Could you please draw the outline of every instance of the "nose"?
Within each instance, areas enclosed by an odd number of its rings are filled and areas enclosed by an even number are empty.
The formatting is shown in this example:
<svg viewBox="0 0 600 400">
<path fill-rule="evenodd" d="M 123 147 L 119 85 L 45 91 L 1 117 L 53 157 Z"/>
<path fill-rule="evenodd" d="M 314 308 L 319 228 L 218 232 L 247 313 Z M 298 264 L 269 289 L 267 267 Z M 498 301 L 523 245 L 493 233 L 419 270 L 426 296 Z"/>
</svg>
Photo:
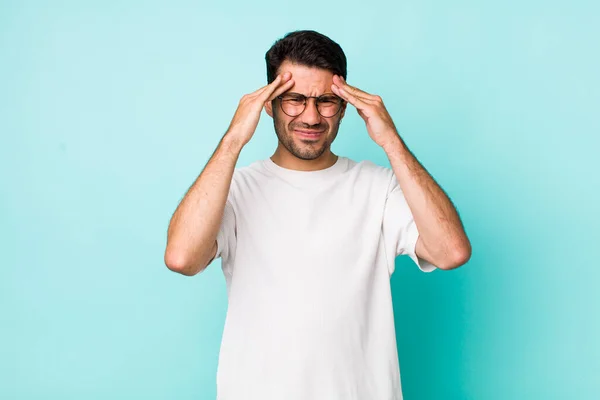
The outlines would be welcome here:
<svg viewBox="0 0 600 400">
<path fill-rule="evenodd" d="M 320 123 L 321 117 L 317 110 L 316 99 L 312 98 L 308 98 L 305 109 L 300 116 L 300 120 L 304 123 L 310 125 L 315 125 Z"/>
</svg>

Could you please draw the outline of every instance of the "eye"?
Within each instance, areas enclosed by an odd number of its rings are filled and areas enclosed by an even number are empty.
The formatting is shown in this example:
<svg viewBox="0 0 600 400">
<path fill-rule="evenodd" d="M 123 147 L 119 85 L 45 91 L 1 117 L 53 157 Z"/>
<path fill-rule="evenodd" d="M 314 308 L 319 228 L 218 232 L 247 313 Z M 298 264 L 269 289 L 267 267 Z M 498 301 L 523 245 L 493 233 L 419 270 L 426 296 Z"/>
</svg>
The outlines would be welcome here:
<svg viewBox="0 0 600 400">
<path fill-rule="evenodd" d="M 324 96 L 326 97 L 321 97 L 319 100 L 320 103 L 326 105 L 333 105 L 338 103 L 338 98 L 334 96 Z"/>
<path fill-rule="evenodd" d="M 282 101 L 287 104 L 292 105 L 302 105 L 304 102 L 304 97 L 296 95 L 287 95 L 282 97 Z"/>
</svg>

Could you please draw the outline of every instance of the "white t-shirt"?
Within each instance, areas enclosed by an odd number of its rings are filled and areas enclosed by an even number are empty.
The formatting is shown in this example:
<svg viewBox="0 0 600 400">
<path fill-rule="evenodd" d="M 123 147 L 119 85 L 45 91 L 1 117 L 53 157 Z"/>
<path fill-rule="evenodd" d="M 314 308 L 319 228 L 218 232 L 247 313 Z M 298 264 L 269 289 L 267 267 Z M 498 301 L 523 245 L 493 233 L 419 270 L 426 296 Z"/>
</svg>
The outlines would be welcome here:
<svg viewBox="0 0 600 400">
<path fill-rule="evenodd" d="M 217 400 L 402 400 L 390 281 L 397 255 L 408 254 L 422 271 L 430 272 L 437 268 L 416 256 L 415 249 L 418 231 L 412 215 L 392 170 L 367 161 L 358 162 L 340 156 L 334 165 L 323 170 L 306 172 L 281 168 L 269 158 L 235 170 L 217 242 L 227 286 L 228 308 L 221 345 L 217 375 Z"/>
</svg>

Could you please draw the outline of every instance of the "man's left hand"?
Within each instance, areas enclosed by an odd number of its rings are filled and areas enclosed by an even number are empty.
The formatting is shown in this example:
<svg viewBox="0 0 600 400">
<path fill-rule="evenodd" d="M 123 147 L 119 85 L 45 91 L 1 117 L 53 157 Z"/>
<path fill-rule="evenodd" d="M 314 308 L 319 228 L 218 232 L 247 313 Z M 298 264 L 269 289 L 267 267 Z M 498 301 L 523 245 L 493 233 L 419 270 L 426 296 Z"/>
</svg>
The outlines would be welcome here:
<svg viewBox="0 0 600 400">
<path fill-rule="evenodd" d="M 342 77 L 338 75 L 334 75 L 332 89 L 335 94 L 351 104 L 356 108 L 358 113 L 365 122 L 370 137 L 380 146 L 385 149 L 388 146 L 398 141 L 399 136 L 392 119 L 385 107 L 381 97 L 367 93 L 355 87 L 348 85 Z"/>
</svg>

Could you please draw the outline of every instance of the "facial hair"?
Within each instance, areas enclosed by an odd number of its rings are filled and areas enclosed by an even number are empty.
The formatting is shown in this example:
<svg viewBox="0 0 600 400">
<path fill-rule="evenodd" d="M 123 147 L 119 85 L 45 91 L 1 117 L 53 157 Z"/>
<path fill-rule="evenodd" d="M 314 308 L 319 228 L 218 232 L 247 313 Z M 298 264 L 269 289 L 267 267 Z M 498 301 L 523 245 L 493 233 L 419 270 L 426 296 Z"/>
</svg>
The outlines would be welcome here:
<svg viewBox="0 0 600 400">
<path fill-rule="evenodd" d="M 275 130 L 280 143 L 293 155 L 298 158 L 304 160 L 312 160 L 317 159 L 329 148 L 336 137 L 339 129 L 341 118 L 337 118 L 330 130 L 330 125 L 326 122 L 314 125 L 310 125 L 301 123 L 290 122 L 286 130 L 285 123 L 278 116 L 278 111 L 276 111 L 273 118 Z M 293 132 L 294 128 L 321 131 L 326 135 L 324 143 L 316 142 L 305 142 L 299 146 L 295 140 Z"/>
</svg>

